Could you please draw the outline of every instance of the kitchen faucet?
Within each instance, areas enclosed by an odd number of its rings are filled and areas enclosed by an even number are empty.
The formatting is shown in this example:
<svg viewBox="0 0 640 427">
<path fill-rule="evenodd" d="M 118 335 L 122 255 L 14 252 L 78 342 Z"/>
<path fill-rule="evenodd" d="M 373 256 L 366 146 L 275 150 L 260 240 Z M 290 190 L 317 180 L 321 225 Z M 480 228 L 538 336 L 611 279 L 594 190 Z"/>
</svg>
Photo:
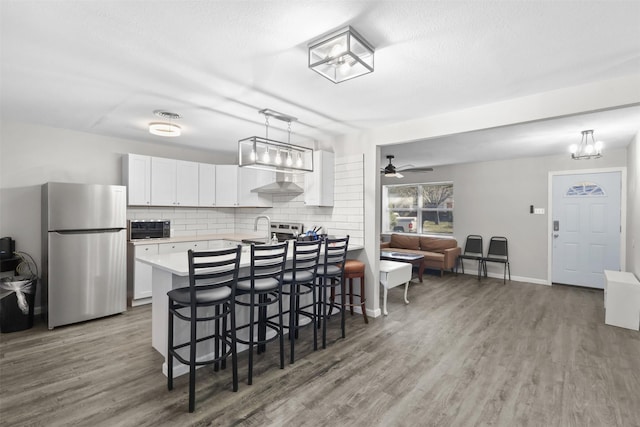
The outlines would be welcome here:
<svg viewBox="0 0 640 427">
<path fill-rule="evenodd" d="M 266 215 L 260 215 L 255 218 L 254 225 L 254 231 L 257 231 L 257 227 L 259 219 L 263 218 L 267 220 L 266 238 L 265 243 L 269 243 L 270 242 L 270 238 L 271 222 L 270 217 Z"/>
</svg>

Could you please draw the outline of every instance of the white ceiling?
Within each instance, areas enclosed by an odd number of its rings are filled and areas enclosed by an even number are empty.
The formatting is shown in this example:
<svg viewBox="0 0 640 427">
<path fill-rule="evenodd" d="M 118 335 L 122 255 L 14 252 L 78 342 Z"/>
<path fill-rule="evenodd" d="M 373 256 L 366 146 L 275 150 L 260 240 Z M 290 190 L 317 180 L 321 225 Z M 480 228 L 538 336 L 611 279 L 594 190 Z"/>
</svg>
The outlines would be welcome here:
<svg viewBox="0 0 640 427">
<path fill-rule="evenodd" d="M 308 146 L 347 133 L 551 90 L 640 72 L 640 1 L 585 1 L 581 2 L 523 1 L 252 1 L 59 1 L 1 0 L 0 5 L 1 113 L 3 118 L 141 141 L 154 141 L 235 153 L 238 139 L 254 135 L 264 136 L 264 120 L 257 110 L 268 108 L 299 118 L 293 126 L 292 142 Z M 563 151 L 579 137 L 579 130 L 593 128 L 608 146 L 626 146 L 640 124 L 638 108 L 592 115 L 536 123 L 450 137 L 449 150 L 440 150 L 436 140 L 417 143 L 429 166 L 483 159 L 482 155 L 517 157 Z M 307 44 L 314 38 L 344 25 L 352 25 L 376 48 L 374 73 L 336 85 L 307 68 Z M 148 134 L 147 124 L 158 119 L 152 111 L 160 109 L 181 114 L 182 137 L 167 140 Z M 270 138 L 285 139 L 284 123 L 271 121 Z M 405 147 L 415 160 L 416 143 Z M 398 155 L 401 145 L 383 148 Z"/>
</svg>

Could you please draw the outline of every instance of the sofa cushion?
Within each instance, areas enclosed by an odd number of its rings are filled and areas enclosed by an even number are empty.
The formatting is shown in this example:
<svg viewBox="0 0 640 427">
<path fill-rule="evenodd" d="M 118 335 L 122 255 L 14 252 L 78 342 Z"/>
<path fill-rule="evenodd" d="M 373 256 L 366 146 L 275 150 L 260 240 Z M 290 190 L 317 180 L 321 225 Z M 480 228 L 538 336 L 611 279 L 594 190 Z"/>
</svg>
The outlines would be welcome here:
<svg viewBox="0 0 640 427">
<path fill-rule="evenodd" d="M 440 253 L 428 252 L 423 252 L 420 254 L 424 255 L 426 263 L 427 262 L 435 262 L 441 264 L 445 263 L 444 262 L 444 254 Z"/>
<path fill-rule="evenodd" d="M 397 234 L 391 234 L 390 247 L 393 248 L 399 248 L 415 250 L 420 250 L 420 240 L 418 236 L 412 236 Z"/>
<path fill-rule="evenodd" d="M 437 252 L 443 252 L 444 250 L 457 247 L 457 241 L 454 239 L 437 238 L 426 236 L 420 236 L 419 242 L 420 244 L 420 250 L 424 251 Z"/>
</svg>

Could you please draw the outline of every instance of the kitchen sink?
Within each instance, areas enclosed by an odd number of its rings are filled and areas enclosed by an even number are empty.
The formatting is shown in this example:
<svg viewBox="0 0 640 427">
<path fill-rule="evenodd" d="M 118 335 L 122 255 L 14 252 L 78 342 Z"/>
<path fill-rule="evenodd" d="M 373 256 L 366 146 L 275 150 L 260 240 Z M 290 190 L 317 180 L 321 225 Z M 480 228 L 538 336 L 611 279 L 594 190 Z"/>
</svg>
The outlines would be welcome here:
<svg viewBox="0 0 640 427">
<path fill-rule="evenodd" d="M 247 244 L 251 244 L 262 245 L 267 244 L 266 239 L 242 239 L 241 242 Z"/>
</svg>

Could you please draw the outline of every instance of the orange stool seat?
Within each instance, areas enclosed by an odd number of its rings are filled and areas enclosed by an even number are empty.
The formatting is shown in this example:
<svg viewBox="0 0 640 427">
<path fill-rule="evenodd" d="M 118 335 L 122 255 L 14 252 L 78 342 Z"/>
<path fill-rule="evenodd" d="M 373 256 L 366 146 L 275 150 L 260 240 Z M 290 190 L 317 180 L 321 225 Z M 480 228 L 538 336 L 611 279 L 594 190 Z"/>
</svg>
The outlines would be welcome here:
<svg viewBox="0 0 640 427">
<path fill-rule="evenodd" d="M 349 285 L 349 303 L 344 305 L 349 306 L 352 316 L 354 312 L 353 309 L 354 305 L 360 305 L 364 320 L 368 325 L 368 318 L 366 313 L 365 300 L 366 302 L 365 293 L 365 264 L 362 262 L 357 260 L 347 259 L 344 265 L 344 278 L 348 279 Z M 360 279 L 360 294 L 354 294 L 353 289 L 353 279 Z M 354 304 L 354 296 L 360 297 L 360 304 Z"/>
</svg>

